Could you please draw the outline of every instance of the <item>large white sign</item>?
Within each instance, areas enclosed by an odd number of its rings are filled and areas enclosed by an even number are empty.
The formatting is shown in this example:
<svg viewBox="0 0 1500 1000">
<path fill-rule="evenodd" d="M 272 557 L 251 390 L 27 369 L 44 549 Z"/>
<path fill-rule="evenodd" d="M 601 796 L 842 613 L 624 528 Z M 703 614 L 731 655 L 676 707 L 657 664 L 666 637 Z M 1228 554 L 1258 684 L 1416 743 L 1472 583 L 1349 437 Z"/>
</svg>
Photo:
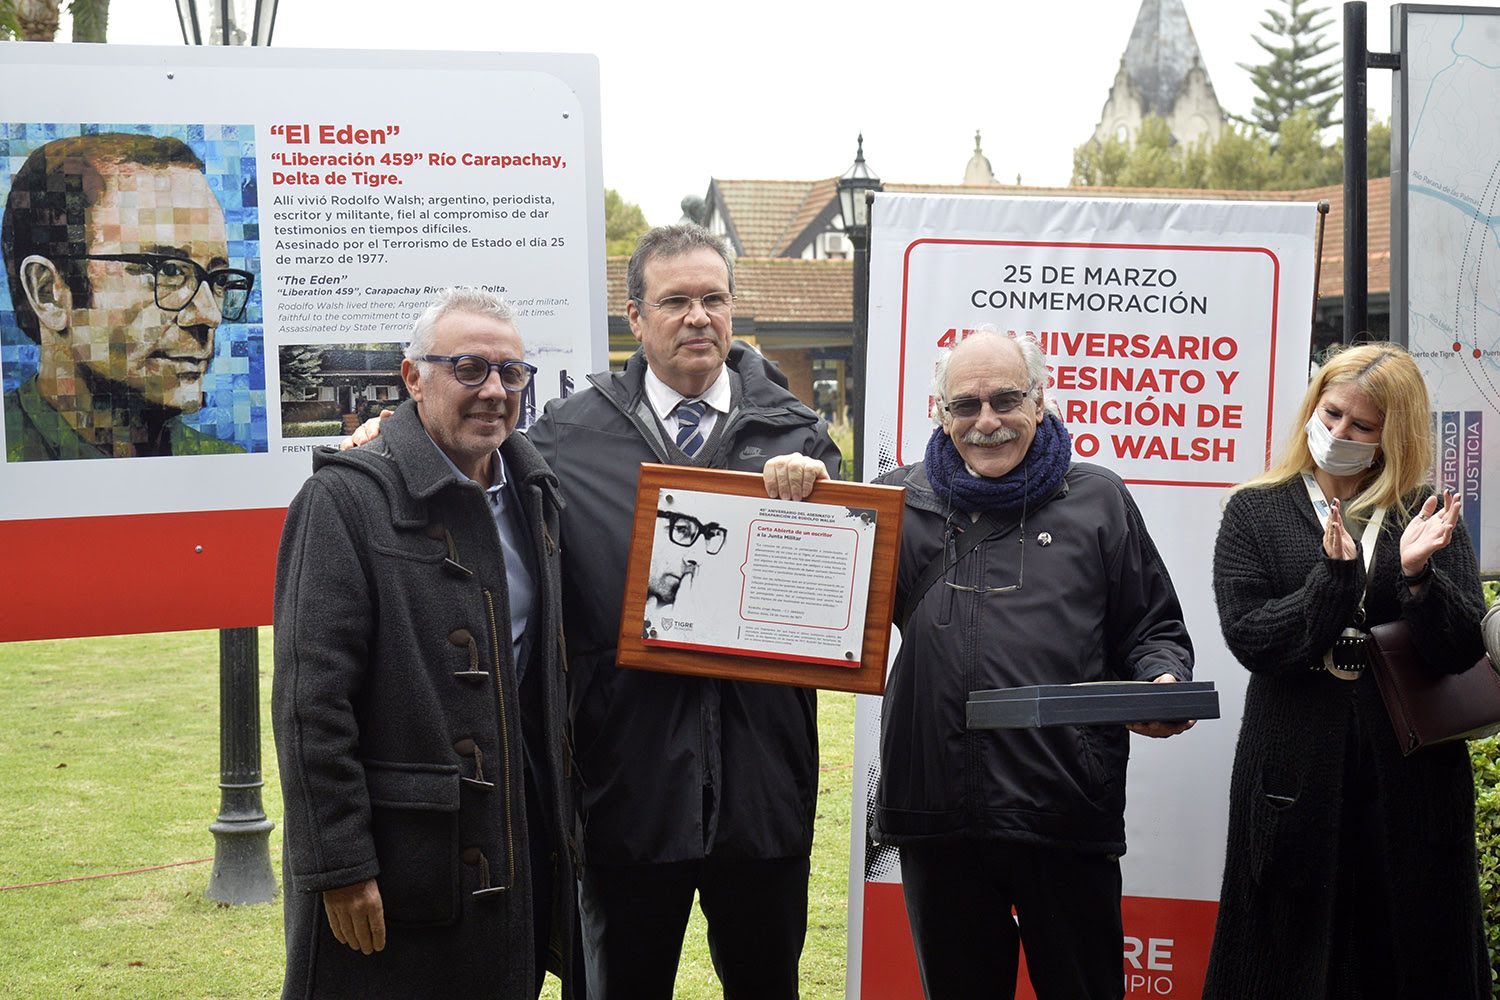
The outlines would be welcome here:
<svg viewBox="0 0 1500 1000">
<path fill-rule="evenodd" d="M 391 53 L 7 44 L 0 82 L 7 99 L 6 156 L 0 159 L 8 268 L 0 288 L 0 373 L 4 380 L 4 462 L 0 462 L 0 543 L 37 598 L 0 609 L 0 638 L 263 622 L 269 620 L 269 574 L 282 510 L 310 471 L 310 452 L 402 396 L 396 369 L 413 320 L 445 285 L 479 285 L 507 296 L 537 375 L 523 401 L 523 421 L 607 363 L 597 61 L 589 56 L 460 53 Z M 100 537 L 125 572 L 77 586 Z"/>
<path fill-rule="evenodd" d="M 1463 514 L 1485 574 L 1500 575 L 1500 474 L 1500 248 L 1500 132 L 1488 110 L 1500 103 L 1500 9 L 1446 8 L 1403 4 L 1392 8 L 1392 35 L 1401 56 L 1401 69 L 1393 75 L 1392 274 L 1391 335 L 1415 356 L 1431 392 L 1437 443 L 1435 482 L 1463 497 Z"/>
<path fill-rule="evenodd" d="M 1262 471 L 1307 383 L 1316 213 L 1313 205 L 878 195 L 873 208 L 865 467 L 877 474 L 921 459 L 931 431 L 931 378 L 938 353 L 981 326 L 1038 338 L 1049 358 L 1049 389 L 1073 436 L 1075 458 L 1108 466 L 1127 480 L 1174 580 L 1197 653 L 1196 678 L 1216 682 L 1224 715 L 1169 741 L 1134 739 L 1126 825 L 1130 851 L 1123 862 L 1126 938 L 1122 966 L 1128 997 L 1196 997 L 1201 987 L 1216 907 L 1227 821 L 1229 776 L 1247 676 L 1223 646 L 1211 594 L 1211 554 L 1224 490 Z M 868 844 L 865 827 L 856 819 L 851 852 L 849 998 L 919 998 L 894 852 Z M 879 699 L 860 697 L 857 714 L 854 817 L 869 817 L 878 775 Z"/>
</svg>

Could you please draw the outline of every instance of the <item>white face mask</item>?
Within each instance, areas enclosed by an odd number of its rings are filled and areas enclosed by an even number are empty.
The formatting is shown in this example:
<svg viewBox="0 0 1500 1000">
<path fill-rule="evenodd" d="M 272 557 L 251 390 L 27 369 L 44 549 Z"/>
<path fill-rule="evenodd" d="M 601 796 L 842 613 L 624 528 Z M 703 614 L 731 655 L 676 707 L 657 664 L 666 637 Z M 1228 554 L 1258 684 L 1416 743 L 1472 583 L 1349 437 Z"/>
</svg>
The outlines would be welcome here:
<svg viewBox="0 0 1500 1000">
<path fill-rule="evenodd" d="M 1318 467 L 1331 476 L 1354 476 L 1374 465 L 1378 444 L 1335 438 L 1314 412 L 1306 424 L 1307 439 L 1309 451 Z"/>
</svg>

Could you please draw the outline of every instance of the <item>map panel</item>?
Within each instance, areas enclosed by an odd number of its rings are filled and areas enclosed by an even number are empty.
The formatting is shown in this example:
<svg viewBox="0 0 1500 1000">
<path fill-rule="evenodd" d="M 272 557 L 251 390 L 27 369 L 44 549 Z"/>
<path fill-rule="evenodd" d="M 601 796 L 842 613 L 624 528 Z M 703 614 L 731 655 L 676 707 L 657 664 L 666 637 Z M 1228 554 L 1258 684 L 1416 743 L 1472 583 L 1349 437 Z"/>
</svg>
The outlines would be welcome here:
<svg viewBox="0 0 1500 1000">
<path fill-rule="evenodd" d="M 1402 70 L 1395 75 L 1394 111 L 1393 242 L 1392 334 L 1416 356 L 1432 395 L 1436 485 L 1452 488 L 1463 497 L 1463 515 L 1487 575 L 1500 574 L 1500 224 L 1500 132 L 1493 113 L 1500 104 L 1500 9 L 1399 5 L 1393 9 L 1392 35 L 1399 40 Z"/>
</svg>

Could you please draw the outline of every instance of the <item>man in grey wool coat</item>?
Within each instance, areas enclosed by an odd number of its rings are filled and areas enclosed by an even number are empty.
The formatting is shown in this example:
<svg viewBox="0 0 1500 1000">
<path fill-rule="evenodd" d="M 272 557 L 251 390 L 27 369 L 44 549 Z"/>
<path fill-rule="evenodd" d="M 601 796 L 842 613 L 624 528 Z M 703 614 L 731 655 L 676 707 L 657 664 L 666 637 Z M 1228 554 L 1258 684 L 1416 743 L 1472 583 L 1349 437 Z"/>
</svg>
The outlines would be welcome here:
<svg viewBox="0 0 1500 1000">
<path fill-rule="evenodd" d="M 409 396 L 371 447 L 315 455 L 314 472 L 289 509 L 278 559 L 273 717 L 285 805 L 285 998 L 458 996 L 518 1000 L 537 996 L 546 969 L 569 970 L 575 918 L 573 810 L 564 775 L 566 706 L 560 649 L 559 488 L 549 467 L 516 429 L 523 391 L 533 375 L 505 300 L 477 289 L 447 289 L 417 321 L 401 369 Z M 564 998 L 573 996 L 571 977 L 564 975 Z"/>
</svg>

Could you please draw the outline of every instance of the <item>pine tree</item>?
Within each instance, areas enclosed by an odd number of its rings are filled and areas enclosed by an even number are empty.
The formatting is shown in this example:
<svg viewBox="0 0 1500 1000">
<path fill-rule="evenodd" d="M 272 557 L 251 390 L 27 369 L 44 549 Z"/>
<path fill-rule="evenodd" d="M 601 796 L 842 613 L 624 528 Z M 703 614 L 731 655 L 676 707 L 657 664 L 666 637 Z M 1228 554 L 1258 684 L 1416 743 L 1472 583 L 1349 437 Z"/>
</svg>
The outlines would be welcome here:
<svg viewBox="0 0 1500 1000">
<path fill-rule="evenodd" d="M 317 345 L 297 345 L 283 348 L 280 356 L 279 375 L 282 397 L 296 400 L 304 400 L 313 396 L 322 384 L 323 348 Z"/>
<path fill-rule="evenodd" d="M 1325 8 L 1310 6 L 1303 0 L 1282 0 L 1286 11 L 1267 7 L 1261 26 L 1268 36 L 1253 35 L 1255 41 L 1270 57 L 1263 65 L 1238 64 L 1247 71 L 1260 94 L 1254 98 L 1254 109 L 1246 122 L 1273 136 L 1279 134 L 1282 124 L 1295 110 L 1310 110 L 1320 132 L 1341 122 L 1332 115 L 1341 98 L 1341 72 L 1338 58 L 1318 62 L 1318 58 L 1335 47 L 1333 42 L 1324 40 L 1322 32 L 1332 23 Z"/>
</svg>

